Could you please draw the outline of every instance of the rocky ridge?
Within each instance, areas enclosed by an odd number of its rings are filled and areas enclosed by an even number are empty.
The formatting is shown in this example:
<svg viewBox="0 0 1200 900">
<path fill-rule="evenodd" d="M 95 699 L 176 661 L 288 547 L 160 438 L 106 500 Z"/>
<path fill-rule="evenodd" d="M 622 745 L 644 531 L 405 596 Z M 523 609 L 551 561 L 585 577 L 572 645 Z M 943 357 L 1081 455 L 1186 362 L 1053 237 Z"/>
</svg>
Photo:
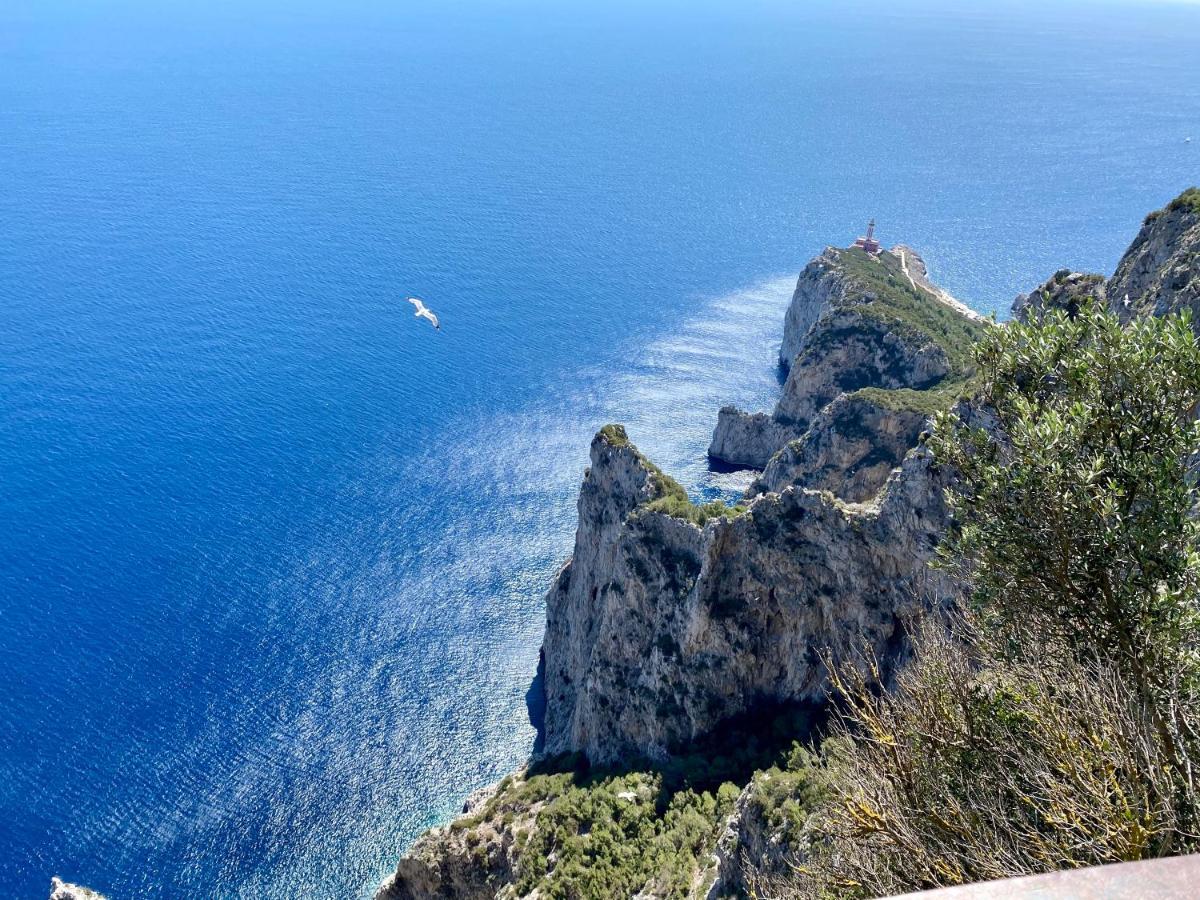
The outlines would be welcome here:
<svg viewBox="0 0 1200 900">
<path fill-rule="evenodd" d="M 730 405 L 721 409 L 709 451 L 710 457 L 723 463 L 763 469 L 783 446 L 804 437 L 824 408 L 841 396 L 862 390 L 918 392 L 952 390 L 969 376 L 968 347 L 983 326 L 978 316 L 929 281 L 923 260 L 909 247 L 900 246 L 873 256 L 857 248 L 828 248 L 802 271 L 786 315 L 780 360 L 789 373 L 773 413 L 746 413 Z M 911 396 L 894 395 L 879 411 L 918 407 L 927 413 L 929 404 Z M 892 466 L 898 465 L 902 454 L 892 457 Z"/>
</svg>

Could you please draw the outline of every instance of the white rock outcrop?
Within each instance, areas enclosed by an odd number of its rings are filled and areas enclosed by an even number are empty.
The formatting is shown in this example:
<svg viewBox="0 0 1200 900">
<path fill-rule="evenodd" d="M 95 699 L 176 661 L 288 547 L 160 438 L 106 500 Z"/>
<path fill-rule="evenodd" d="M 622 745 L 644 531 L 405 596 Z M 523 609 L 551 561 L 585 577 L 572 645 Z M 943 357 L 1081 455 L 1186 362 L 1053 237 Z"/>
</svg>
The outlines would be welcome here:
<svg viewBox="0 0 1200 900">
<path fill-rule="evenodd" d="M 49 900 L 106 900 L 102 895 L 87 888 L 65 882 L 57 876 L 51 879 L 51 891 Z"/>
</svg>

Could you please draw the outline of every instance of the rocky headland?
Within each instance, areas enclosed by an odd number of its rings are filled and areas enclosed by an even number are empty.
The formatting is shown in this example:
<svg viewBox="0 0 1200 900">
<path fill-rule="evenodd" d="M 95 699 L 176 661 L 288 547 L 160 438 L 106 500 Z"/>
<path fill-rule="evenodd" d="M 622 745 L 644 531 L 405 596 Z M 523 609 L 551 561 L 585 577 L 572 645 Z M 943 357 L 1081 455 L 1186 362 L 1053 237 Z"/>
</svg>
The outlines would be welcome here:
<svg viewBox="0 0 1200 900">
<path fill-rule="evenodd" d="M 809 713 L 790 720 L 799 739 L 818 717 L 829 687 L 823 654 L 846 655 L 867 645 L 888 664 L 902 657 L 908 620 L 943 600 L 945 587 L 928 565 L 946 523 L 943 477 L 917 439 L 932 411 L 953 404 L 970 388 L 969 347 L 988 324 L 929 283 L 921 258 L 906 247 L 872 256 L 859 249 L 828 249 L 805 269 L 786 314 L 784 339 L 790 374 L 771 416 L 722 409 L 713 444 L 715 457 L 764 469 L 739 504 L 692 504 L 682 487 L 639 452 L 621 426 L 607 426 L 596 435 L 580 492 L 575 550 L 547 594 L 547 623 L 543 646 L 545 700 L 544 759 L 584 758 L 591 767 L 626 770 L 635 762 L 649 772 L 689 753 L 707 737 L 783 711 Z M 546 800 L 535 800 L 537 776 L 525 772 L 470 800 L 463 820 L 422 837 L 378 895 L 379 899 L 521 896 L 521 837 L 537 831 Z M 771 856 L 769 827 L 759 795 L 773 776 L 765 772 L 752 781 L 725 813 L 706 853 L 696 856 L 693 893 L 738 892 L 741 859 Z M 662 885 L 646 884 L 645 896 L 668 895 Z"/>
<path fill-rule="evenodd" d="M 823 660 L 869 646 L 886 669 L 904 657 L 908 620 L 943 602 L 950 588 L 928 564 L 949 519 L 942 492 L 950 474 L 939 470 L 920 440 L 931 413 L 957 404 L 960 415 L 986 417 L 972 405 L 971 345 L 990 325 L 930 282 L 922 259 L 906 246 L 872 255 L 857 248 L 828 248 L 803 270 L 786 314 L 779 356 L 788 376 L 771 414 L 721 409 L 709 454 L 716 460 L 762 470 L 739 504 L 694 504 L 680 485 L 639 452 L 621 426 L 607 426 L 595 436 L 580 492 L 575 550 L 549 589 L 543 650 L 545 698 L 544 753 L 529 768 L 470 798 L 461 818 L 418 839 L 376 899 L 586 896 L 569 844 L 602 822 L 629 841 L 623 856 L 656 855 L 657 841 L 673 840 L 672 863 L 632 864 L 624 892 L 642 898 L 745 896 L 750 874 L 784 868 L 785 848 L 803 844 L 803 774 L 778 758 L 732 779 L 706 807 L 693 792 L 667 789 L 682 767 L 711 762 L 714 786 L 730 745 L 711 751 L 714 735 L 739 741 L 787 711 L 791 738 L 806 740 L 826 701 L 829 678 Z M 1091 296 L 1131 315 L 1194 308 L 1200 299 L 1200 194 L 1193 189 L 1148 219 L 1111 279 L 1063 270 L 1014 303 L 1014 315 L 1025 317 L 1047 307 L 1074 308 Z M 680 840 L 678 821 L 699 809 L 705 822 Z"/>
<path fill-rule="evenodd" d="M 106 900 L 102 895 L 87 888 L 64 882 L 59 877 L 53 877 L 51 881 L 51 891 L 49 900 Z"/>
</svg>

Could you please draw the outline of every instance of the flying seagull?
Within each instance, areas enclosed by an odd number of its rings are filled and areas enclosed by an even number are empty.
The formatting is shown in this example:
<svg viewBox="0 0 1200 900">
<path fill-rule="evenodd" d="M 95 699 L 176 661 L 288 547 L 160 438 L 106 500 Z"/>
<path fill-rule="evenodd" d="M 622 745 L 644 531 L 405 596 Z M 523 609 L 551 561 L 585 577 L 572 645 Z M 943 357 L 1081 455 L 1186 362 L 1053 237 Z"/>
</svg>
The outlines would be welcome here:
<svg viewBox="0 0 1200 900">
<path fill-rule="evenodd" d="M 428 309 L 420 299 L 413 297 L 409 297 L 407 301 L 415 306 L 415 317 L 424 318 L 431 322 L 435 329 L 440 330 L 440 325 L 437 317 L 432 311 Z"/>
</svg>

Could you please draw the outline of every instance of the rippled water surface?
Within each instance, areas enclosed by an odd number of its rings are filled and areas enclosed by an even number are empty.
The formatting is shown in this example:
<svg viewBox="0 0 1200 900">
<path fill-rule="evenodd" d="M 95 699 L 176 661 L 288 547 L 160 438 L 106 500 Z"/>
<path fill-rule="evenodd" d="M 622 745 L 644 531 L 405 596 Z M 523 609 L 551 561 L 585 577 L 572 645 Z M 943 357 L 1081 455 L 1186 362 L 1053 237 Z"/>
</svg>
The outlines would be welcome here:
<svg viewBox="0 0 1200 900">
<path fill-rule="evenodd" d="M 542 594 L 572 543 L 575 497 L 592 433 L 610 419 L 699 496 L 737 490 L 737 478 L 708 473 L 703 452 L 720 404 L 767 408 L 777 390 L 774 353 L 795 273 L 824 243 L 848 243 L 874 215 L 883 238 L 920 247 L 941 283 L 982 311 L 996 310 L 1062 265 L 1109 271 L 1145 213 L 1200 178 L 1200 59 L 1187 39 L 1200 25 L 1195 6 L 1015 4 L 980 12 L 899 4 L 637 3 L 144 2 L 18 1 L 0 5 L 0 897 L 42 897 L 53 873 L 126 897 L 364 898 L 418 830 L 451 814 L 463 795 L 519 763 L 533 742 L 524 707 L 542 628 Z M 405 296 L 422 295 L 444 322 L 440 334 L 412 317 Z"/>
</svg>

